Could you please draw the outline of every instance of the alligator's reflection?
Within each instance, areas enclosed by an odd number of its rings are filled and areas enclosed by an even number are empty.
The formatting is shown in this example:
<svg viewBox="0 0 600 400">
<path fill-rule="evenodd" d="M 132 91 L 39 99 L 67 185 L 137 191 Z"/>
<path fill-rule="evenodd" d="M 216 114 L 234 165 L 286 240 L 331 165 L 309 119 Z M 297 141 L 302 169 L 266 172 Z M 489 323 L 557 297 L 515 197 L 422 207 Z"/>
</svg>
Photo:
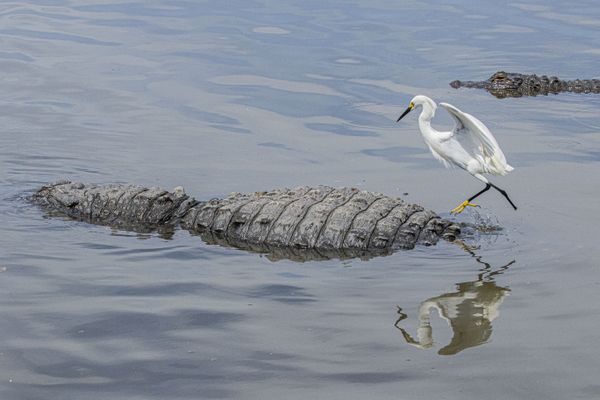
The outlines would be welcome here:
<svg viewBox="0 0 600 400">
<path fill-rule="evenodd" d="M 432 309 L 437 310 L 439 316 L 448 322 L 453 331 L 453 336 L 450 343 L 437 352 L 441 355 L 453 355 L 465 349 L 483 344 L 490 338 L 492 331 L 492 322 L 499 314 L 499 307 L 510 289 L 497 286 L 494 280 L 494 276 L 501 274 L 513 264 L 514 260 L 503 266 L 495 269 L 479 257 L 469 248 L 465 246 L 465 250 L 469 252 L 484 267 L 480 269 L 475 281 L 456 283 L 457 291 L 430 298 L 422 302 L 419 308 L 418 317 L 417 339 L 413 338 L 400 324 L 408 316 L 398 307 L 399 316 L 395 325 L 401 332 L 407 343 L 419 348 L 425 349 L 433 347 L 432 328 L 430 322 L 430 313 Z"/>
</svg>

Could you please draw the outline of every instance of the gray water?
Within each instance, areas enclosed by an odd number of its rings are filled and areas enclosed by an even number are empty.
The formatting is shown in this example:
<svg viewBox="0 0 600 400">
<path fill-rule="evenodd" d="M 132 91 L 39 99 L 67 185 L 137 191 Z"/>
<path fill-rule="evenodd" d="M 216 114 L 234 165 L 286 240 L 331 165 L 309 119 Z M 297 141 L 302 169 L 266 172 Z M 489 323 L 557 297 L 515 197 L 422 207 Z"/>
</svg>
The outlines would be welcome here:
<svg viewBox="0 0 600 400">
<path fill-rule="evenodd" d="M 33 3 L 7 2 L 0 4 L 0 399 L 306 399 L 465 399 L 555 399 L 600 397 L 598 330 L 600 326 L 600 273 L 598 239 L 600 180 L 600 96 L 571 94 L 499 100 L 483 91 L 449 88 L 449 81 L 484 79 L 497 70 L 554 74 L 567 78 L 598 78 L 600 7 L 596 1 L 581 1 L 572 7 L 556 0 L 505 4 L 496 1 L 420 2 L 360 1 L 206 1 L 92 2 L 50 0 Z M 515 171 L 494 181 L 506 189 L 520 209 L 516 213 L 498 193 L 488 192 L 480 200 L 481 209 L 466 211 L 455 219 L 501 226 L 501 231 L 466 239 L 467 248 L 449 242 L 368 260 L 288 261 L 207 244 L 182 230 L 169 239 L 155 234 L 138 234 L 49 217 L 23 200 L 38 185 L 63 178 L 87 182 L 127 182 L 171 188 L 180 184 L 199 199 L 301 184 L 352 186 L 407 198 L 450 217 L 448 211 L 482 186 L 462 171 L 443 169 L 429 154 L 417 130 L 416 115 L 410 114 L 398 125 L 394 121 L 415 93 L 452 103 L 483 120 L 495 134 Z M 451 120 L 440 109 L 434 126 L 450 126 Z"/>
</svg>

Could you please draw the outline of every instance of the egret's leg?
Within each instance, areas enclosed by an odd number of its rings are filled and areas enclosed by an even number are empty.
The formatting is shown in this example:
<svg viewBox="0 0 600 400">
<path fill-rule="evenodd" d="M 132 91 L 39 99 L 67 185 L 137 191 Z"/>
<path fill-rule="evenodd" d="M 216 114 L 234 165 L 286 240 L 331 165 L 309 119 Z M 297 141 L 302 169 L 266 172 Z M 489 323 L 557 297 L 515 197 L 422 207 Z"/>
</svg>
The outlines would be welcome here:
<svg viewBox="0 0 600 400">
<path fill-rule="evenodd" d="M 508 201 L 514 209 L 515 210 L 517 210 L 517 208 L 511 200 L 508 195 L 507 192 L 500 188 L 490 183 L 490 185 L 500 192 Z"/>
<path fill-rule="evenodd" d="M 476 194 L 472 196 L 472 197 L 467 200 L 467 202 L 470 202 L 482 194 L 487 191 L 491 188 L 491 184 L 487 183 L 486 182 L 486 187 Z"/>
<path fill-rule="evenodd" d="M 465 208 L 469 206 L 472 207 L 479 207 L 478 205 L 471 203 L 467 200 L 465 200 L 465 201 L 455 208 L 450 211 L 450 213 L 456 215 L 461 213 Z"/>
<path fill-rule="evenodd" d="M 474 207 L 478 207 L 478 205 L 474 204 L 471 203 L 471 201 L 490 189 L 491 185 L 488 183 L 486 183 L 486 187 L 479 192 L 474 195 L 467 200 L 462 203 L 462 204 L 451 210 L 451 214 L 455 214 L 456 215 L 462 212 L 465 208 L 469 206 Z"/>
</svg>

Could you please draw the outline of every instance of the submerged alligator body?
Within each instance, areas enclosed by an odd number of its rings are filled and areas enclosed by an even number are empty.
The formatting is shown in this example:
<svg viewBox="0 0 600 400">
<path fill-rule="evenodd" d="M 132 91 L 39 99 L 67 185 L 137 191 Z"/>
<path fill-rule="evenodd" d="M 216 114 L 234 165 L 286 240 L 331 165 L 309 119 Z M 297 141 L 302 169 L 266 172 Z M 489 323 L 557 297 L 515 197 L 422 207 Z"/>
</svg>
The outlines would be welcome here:
<svg viewBox="0 0 600 400">
<path fill-rule="evenodd" d="M 377 255 L 386 255 L 398 249 L 409 249 L 418 244 L 433 245 L 440 239 L 453 240 L 461 233 L 458 226 L 417 205 L 381 194 L 350 188 L 334 188 L 325 186 L 284 189 L 247 194 L 233 193 L 229 197 L 202 202 L 187 195 L 180 186 L 172 191 L 127 184 L 89 185 L 62 181 L 42 187 L 30 198 L 51 212 L 92 223 L 136 231 L 169 230 L 179 225 L 190 232 L 199 234 L 204 241 L 268 254 L 275 259 L 286 258 L 301 260 L 356 257 L 367 258 Z"/>
<path fill-rule="evenodd" d="M 460 88 L 460 87 L 484 89 L 497 98 L 516 97 L 555 94 L 562 92 L 589 93 L 600 93 L 600 79 L 590 79 L 562 80 L 555 76 L 548 77 L 544 75 L 509 73 L 502 71 L 498 71 L 492 75 L 489 79 L 482 81 L 463 81 L 455 80 L 449 84 L 454 88 Z"/>
</svg>

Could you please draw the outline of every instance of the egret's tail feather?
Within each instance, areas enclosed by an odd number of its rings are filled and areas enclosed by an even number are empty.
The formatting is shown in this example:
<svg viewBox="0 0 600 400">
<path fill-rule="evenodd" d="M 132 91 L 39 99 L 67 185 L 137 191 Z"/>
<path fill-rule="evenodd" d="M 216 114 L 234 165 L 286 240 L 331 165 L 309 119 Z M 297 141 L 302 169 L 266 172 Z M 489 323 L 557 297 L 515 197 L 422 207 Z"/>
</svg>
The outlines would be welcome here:
<svg viewBox="0 0 600 400">
<path fill-rule="evenodd" d="M 509 172 L 515 169 L 507 163 L 505 157 L 501 152 L 497 152 L 494 156 L 490 157 L 483 158 L 483 165 L 486 172 L 496 175 L 505 175 Z"/>
</svg>

